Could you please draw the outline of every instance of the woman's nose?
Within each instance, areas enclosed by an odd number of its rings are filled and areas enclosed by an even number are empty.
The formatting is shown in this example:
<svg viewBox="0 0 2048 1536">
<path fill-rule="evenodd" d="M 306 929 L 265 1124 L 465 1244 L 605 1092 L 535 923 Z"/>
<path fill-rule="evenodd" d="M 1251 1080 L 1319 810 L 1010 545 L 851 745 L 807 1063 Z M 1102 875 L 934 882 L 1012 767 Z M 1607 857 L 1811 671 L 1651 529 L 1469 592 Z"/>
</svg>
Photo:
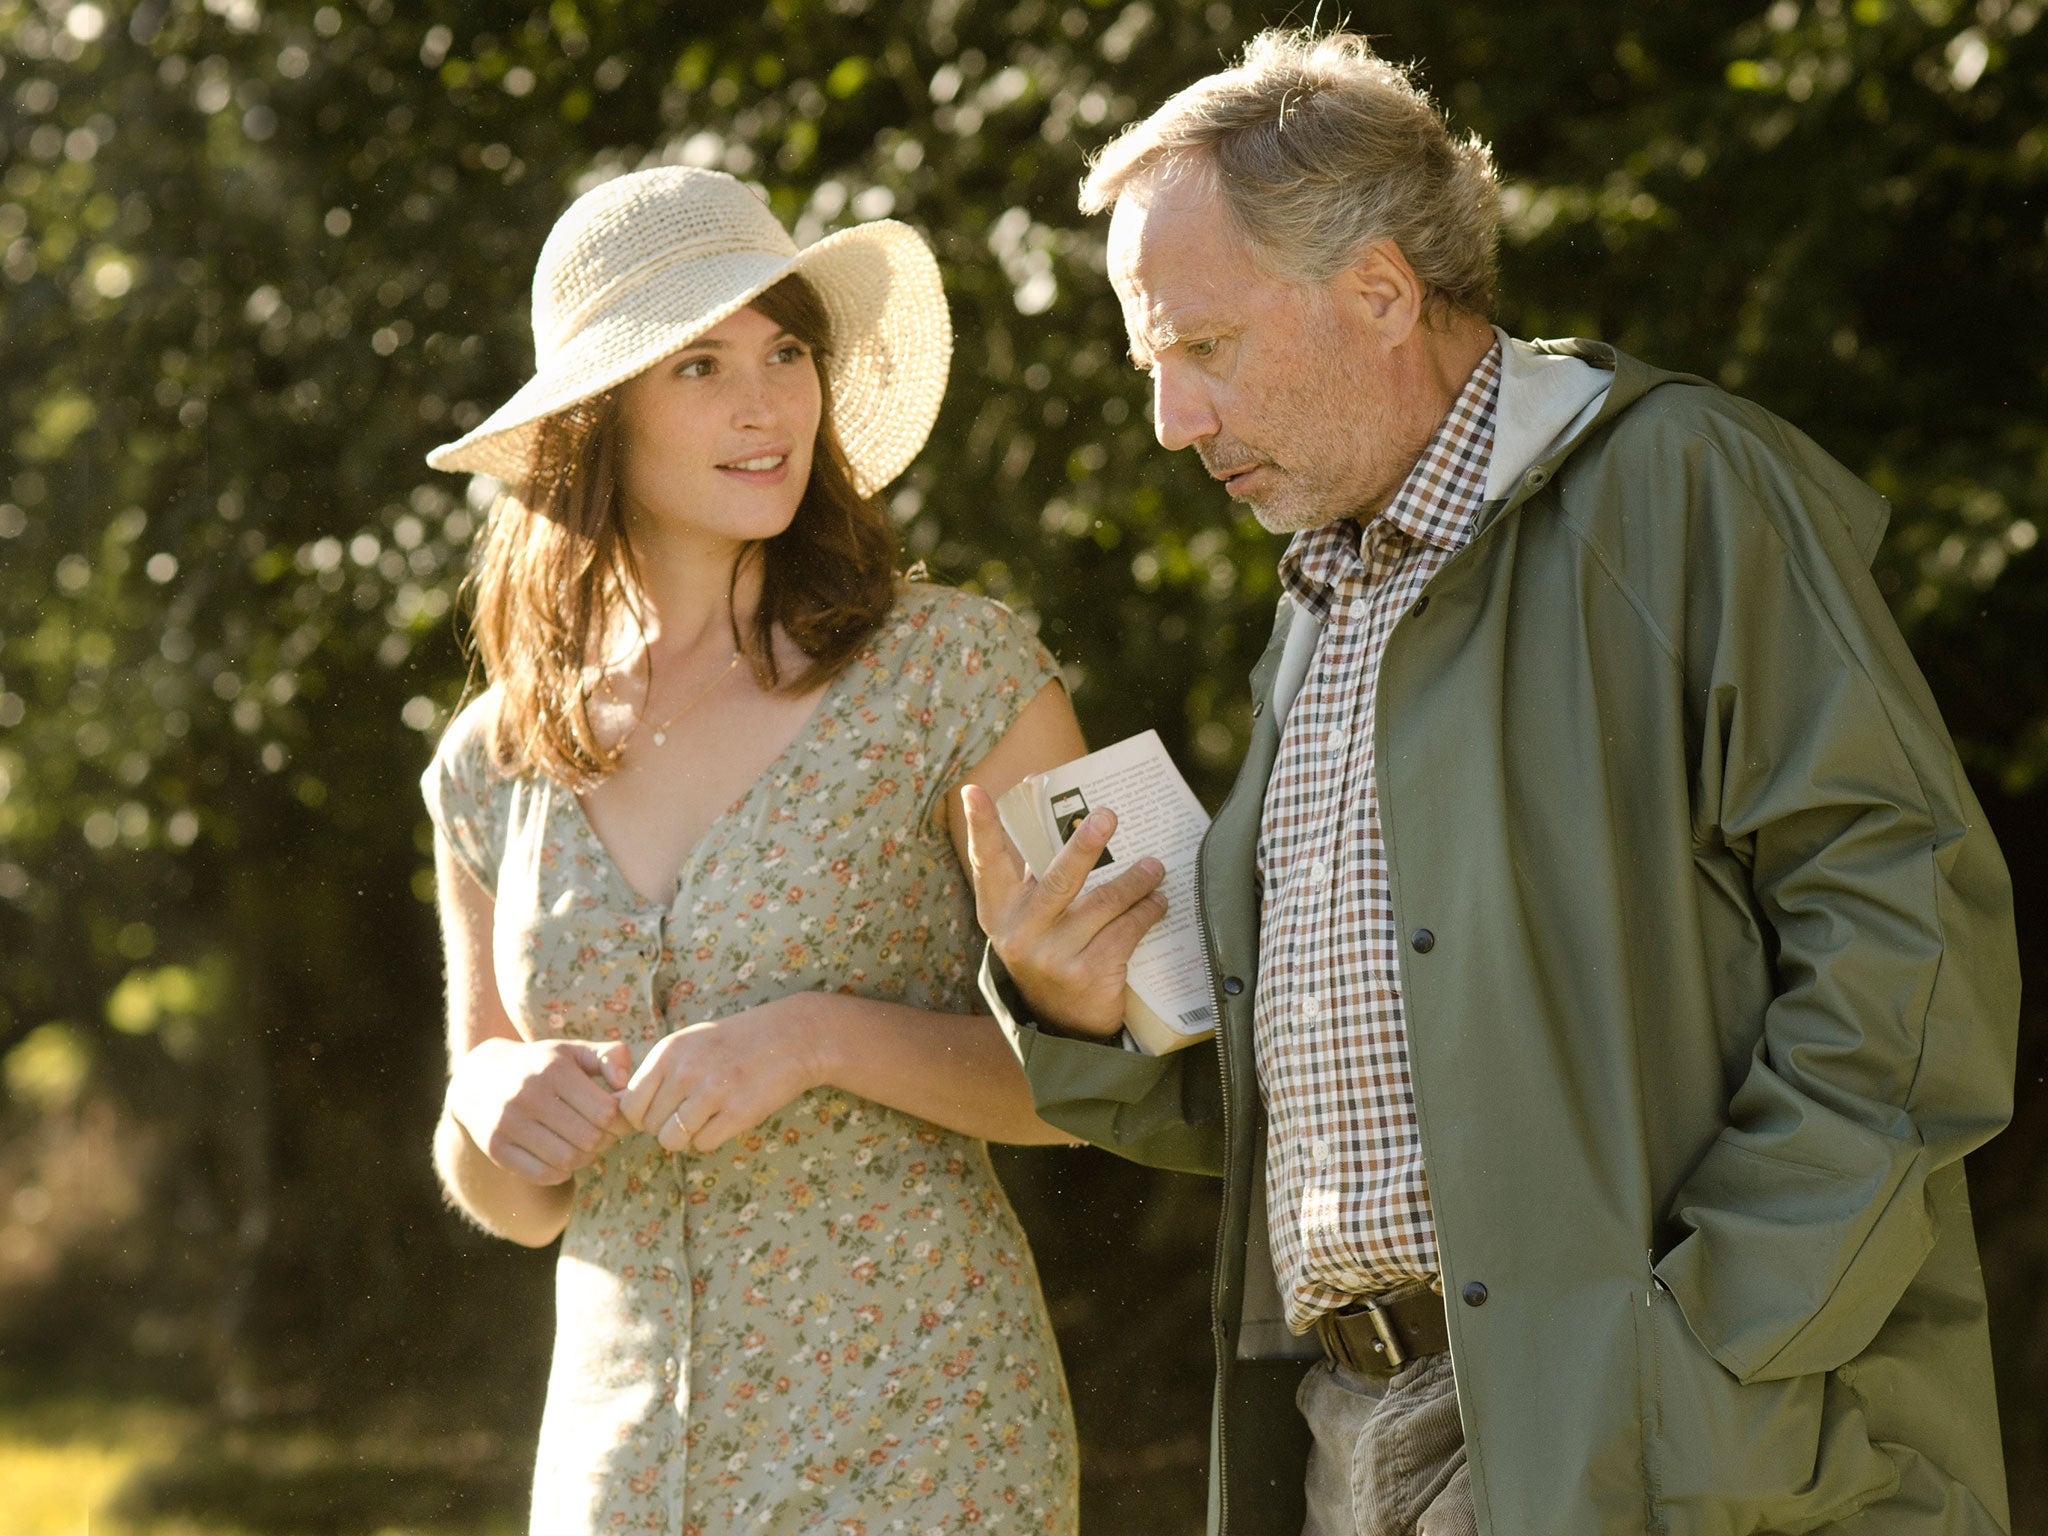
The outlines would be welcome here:
<svg viewBox="0 0 2048 1536">
<path fill-rule="evenodd" d="M 738 381 L 734 407 L 734 425 L 753 427 L 773 424 L 779 412 L 779 404 L 766 376 L 758 371 L 743 375 Z"/>
</svg>

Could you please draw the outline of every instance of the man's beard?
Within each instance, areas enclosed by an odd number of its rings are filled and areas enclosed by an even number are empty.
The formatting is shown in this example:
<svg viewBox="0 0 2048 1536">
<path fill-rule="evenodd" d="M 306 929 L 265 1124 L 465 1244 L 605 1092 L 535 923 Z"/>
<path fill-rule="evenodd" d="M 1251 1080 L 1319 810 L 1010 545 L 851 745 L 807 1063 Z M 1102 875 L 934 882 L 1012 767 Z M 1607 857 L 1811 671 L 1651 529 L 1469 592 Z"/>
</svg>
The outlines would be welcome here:
<svg viewBox="0 0 2048 1536">
<path fill-rule="evenodd" d="M 1292 534 L 1350 517 L 1368 520 L 1393 499 L 1426 443 L 1433 424 L 1412 447 L 1404 442 L 1403 420 L 1387 403 L 1385 381 L 1354 357 L 1332 356 L 1315 376 L 1297 380 L 1267 413 L 1277 425 L 1270 452 L 1262 452 L 1234 439 L 1203 442 L 1198 449 L 1211 474 L 1256 465 L 1267 466 L 1278 487 L 1264 495 L 1244 498 L 1255 519 L 1270 532 Z"/>
</svg>

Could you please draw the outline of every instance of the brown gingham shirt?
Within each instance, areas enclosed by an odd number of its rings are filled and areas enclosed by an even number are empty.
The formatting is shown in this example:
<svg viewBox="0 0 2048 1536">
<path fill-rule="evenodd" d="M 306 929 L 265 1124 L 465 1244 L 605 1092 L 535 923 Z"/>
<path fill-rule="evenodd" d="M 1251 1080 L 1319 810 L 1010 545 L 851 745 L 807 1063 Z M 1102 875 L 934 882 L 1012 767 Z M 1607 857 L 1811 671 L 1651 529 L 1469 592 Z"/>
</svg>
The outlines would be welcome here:
<svg viewBox="0 0 2048 1536">
<path fill-rule="evenodd" d="M 1325 623 L 1312 665 L 1289 712 L 1263 808 L 1257 856 L 1263 910 L 1255 1024 L 1257 1062 L 1268 1118 L 1268 1197 L 1275 1267 L 1291 1328 L 1304 1332 L 1325 1310 L 1436 1277 L 1440 1265 L 1415 1115 L 1399 981 L 1398 942 L 1379 822 L 1373 752 L 1376 680 L 1387 638 L 1432 576 L 1469 540 L 1483 496 L 1493 441 L 1501 359 L 1498 342 L 1471 377 L 1391 503 L 1365 526 L 1346 519 L 1298 534 L 1280 563 L 1282 581 L 1293 600 Z"/>
</svg>

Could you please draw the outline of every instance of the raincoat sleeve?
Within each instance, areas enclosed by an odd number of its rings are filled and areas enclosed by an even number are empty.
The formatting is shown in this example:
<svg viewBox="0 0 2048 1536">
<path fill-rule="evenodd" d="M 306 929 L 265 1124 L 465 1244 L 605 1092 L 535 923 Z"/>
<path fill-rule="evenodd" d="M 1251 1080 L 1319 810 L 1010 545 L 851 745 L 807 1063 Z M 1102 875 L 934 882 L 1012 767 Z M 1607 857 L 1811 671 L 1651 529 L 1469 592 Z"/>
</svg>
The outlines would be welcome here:
<svg viewBox="0 0 2048 1536">
<path fill-rule="evenodd" d="M 1048 1123 L 1130 1160 L 1160 1168 L 1221 1176 L 1224 1150 L 1219 1063 L 1213 1046 L 1197 1045 L 1160 1057 L 1043 1031 L 991 947 L 985 953 L 980 979 L 982 993 L 1024 1067 L 1038 1114 Z"/>
<path fill-rule="evenodd" d="M 1831 1371 L 1862 1351 L 1885 1322 L 1935 1241 L 1930 1177 L 1994 1135 L 2011 1116 L 2019 982 L 2009 877 L 1938 712 L 1866 568 L 1884 520 L 1884 503 L 1808 442 L 1697 446 L 1688 472 L 1689 536 L 1682 663 L 1702 712 L 1695 777 L 1695 839 L 1747 863 L 1755 913 L 1775 947 L 1777 984 L 1757 1047 L 1728 1107 L 1728 1125 L 1682 1185 L 1670 1213 L 1681 1237 L 1654 1266 L 1704 1347 L 1742 1381 Z"/>
</svg>

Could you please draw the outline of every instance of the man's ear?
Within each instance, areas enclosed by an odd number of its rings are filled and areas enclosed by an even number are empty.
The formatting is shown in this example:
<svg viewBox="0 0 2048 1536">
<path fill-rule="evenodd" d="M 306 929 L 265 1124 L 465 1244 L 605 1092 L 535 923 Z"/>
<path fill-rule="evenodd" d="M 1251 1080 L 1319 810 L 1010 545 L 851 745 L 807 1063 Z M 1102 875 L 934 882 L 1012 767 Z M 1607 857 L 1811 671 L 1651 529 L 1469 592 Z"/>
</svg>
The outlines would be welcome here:
<svg viewBox="0 0 2048 1536">
<path fill-rule="evenodd" d="M 1425 300 L 1423 286 L 1398 246 L 1390 240 L 1370 245 L 1355 263 L 1338 274 L 1332 285 L 1341 301 L 1352 307 L 1355 318 L 1377 337 L 1389 351 L 1401 345 L 1421 322 Z"/>
</svg>

